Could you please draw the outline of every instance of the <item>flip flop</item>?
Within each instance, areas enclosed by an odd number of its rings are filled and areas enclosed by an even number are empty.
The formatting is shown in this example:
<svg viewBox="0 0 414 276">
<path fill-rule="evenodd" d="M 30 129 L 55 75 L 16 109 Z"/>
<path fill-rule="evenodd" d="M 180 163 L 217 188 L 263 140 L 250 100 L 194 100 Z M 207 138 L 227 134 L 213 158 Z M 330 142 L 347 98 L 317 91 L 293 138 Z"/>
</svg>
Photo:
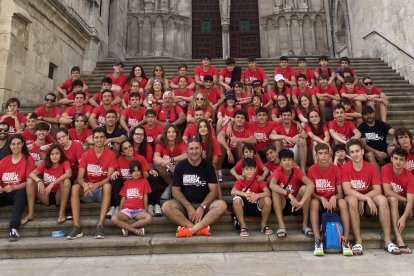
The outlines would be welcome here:
<svg viewBox="0 0 414 276">
<path fill-rule="evenodd" d="M 356 244 L 352 246 L 352 251 L 354 255 L 363 255 L 363 249 L 361 244 Z"/>
<path fill-rule="evenodd" d="M 398 246 L 398 249 L 399 247 L 401 253 L 404 254 L 412 254 L 412 252 L 408 246 L 404 245 L 402 246 Z"/>
<path fill-rule="evenodd" d="M 313 230 L 309 227 L 307 227 L 303 229 L 302 232 L 305 236 L 309 237 L 313 237 L 314 235 Z"/>
<path fill-rule="evenodd" d="M 287 234 L 286 229 L 282 228 L 278 229 L 276 232 L 276 236 L 279 238 L 283 238 L 287 236 Z"/>
<path fill-rule="evenodd" d="M 248 232 L 247 228 L 241 228 L 240 231 L 240 236 L 243 237 L 248 237 L 249 236 L 249 232 Z"/>
<path fill-rule="evenodd" d="M 384 247 L 384 250 L 391 254 L 396 255 L 400 255 L 401 253 L 401 252 L 398 246 L 397 247 L 394 243 L 390 243 L 390 244 L 387 245 L 389 246 Z"/>
<path fill-rule="evenodd" d="M 261 229 L 261 233 L 265 234 L 266 235 L 272 235 L 273 233 L 272 229 L 268 226 L 267 225 L 262 228 L 264 229 Z"/>
<path fill-rule="evenodd" d="M 20 225 L 24 225 L 31 221 L 33 221 L 33 218 L 29 218 L 25 217 L 26 218 L 21 219 L 20 223 L 22 224 Z"/>
</svg>

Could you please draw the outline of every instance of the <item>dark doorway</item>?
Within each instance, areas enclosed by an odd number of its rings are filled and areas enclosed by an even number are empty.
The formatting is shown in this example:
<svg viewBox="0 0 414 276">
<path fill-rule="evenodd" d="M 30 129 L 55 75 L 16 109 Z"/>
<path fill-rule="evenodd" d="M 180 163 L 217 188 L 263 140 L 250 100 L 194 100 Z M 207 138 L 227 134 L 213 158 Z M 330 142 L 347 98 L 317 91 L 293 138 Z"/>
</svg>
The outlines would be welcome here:
<svg viewBox="0 0 414 276">
<path fill-rule="evenodd" d="M 230 57 L 246 57 L 251 56 L 260 57 L 260 38 L 259 29 L 258 6 L 258 1 L 250 0 L 239 0 L 235 1 L 231 1 L 230 22 Z"/>
<path fill-rule="evenodd" d="M 222 37 L 220 13 L 219 1 L 217 0 L 212 1 L 204 0 L 192 0 L 192 58 L 199 58 L 204 55 L 209 55 L 213 58 L 222 58 Z"/>
</svg>

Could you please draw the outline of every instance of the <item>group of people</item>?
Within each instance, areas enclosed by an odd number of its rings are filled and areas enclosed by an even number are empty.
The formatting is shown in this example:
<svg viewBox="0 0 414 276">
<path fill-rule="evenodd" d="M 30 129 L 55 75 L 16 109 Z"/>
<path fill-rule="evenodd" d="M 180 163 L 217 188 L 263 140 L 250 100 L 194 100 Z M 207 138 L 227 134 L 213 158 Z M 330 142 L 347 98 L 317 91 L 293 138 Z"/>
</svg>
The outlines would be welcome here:
<svg viewBox="0 0 414 276">
<path fill-rule="evenodd" d="M 254 57 L 249 57 L 246 69 L 237 66 L 234 58 L 228 58 L 219 73 L 209 57 L 205 55 L 191 76 L 185 64 L 179 64 L 176 78 L 167 79 L 162 65 L 155 65 L 151 76 L 146 75 L 142 66 L 134 65 L 129 75 L 123 74 L 124 65 L 121 61 L 114 63 L 113 70 L 102 79 L 100 91 L 90 94 L 77 66 L 72 68 L 71 77 L 60 84 L 55 91 L 45 94 L 45 103 L 31 113 L 24 115 L 19 112 L 20 100 L 11 97 L 6 103 L 7 112 L 0 117 L 0 206 L 14 205 L 8 233 L 11 241 L 19 240 L 18 227 L 35 219 L 35 199 L 42 204 L 59 206 L 57 224 L 73 218 L 73 228 L 66 238 L 72 240 L 83 236 L 80 217 L 80 202 L 101 202 L 95 238 L 104 238 L 104 221 L 107 216 L 124 234 L 145 235 L 145 226 L 151 223 L 154 216 L 165 216 L 178 226 L 176 236 L 211 235 L 210 226 L 227 211 L 220 184 L 223 180 L 222 168 L 228 168 L 236 180 L 232 189 L 234 218 L 242 237 L 250 236 L 244 216 L 261 216 L 261 232 L 267 236 L 274 233 L 268 223 L 272 208 L 278 220 L 277 238 L 287 237 L 284 215 L 302 211 L 302 233 L 315 238 L 315 256 L 323 255 L 323 241 L 320 229 L 320 213 L 325 210 L 339 212 L 344 226 L 342 245 L 344 255 L 361 255 L 363 251 L 360 227 L 360 215 L 378 215 L 384 236 L 385 250 L 393 254 L 412 253 L 401 236 L 407 219 L 411 217 L 414 201 L 414 153 L 411 134 L 406 128 L 394 129 L 386 123 L 388 99 L 369 76 L 358 78 L 347 57 L 341 58 L 338 68 L 330 68 L 328 56 L 321 56 L 316 70 L 309 69 L 305 58 L 298 58 L 298 71 L 291 68 L 287 56 L 280 57 L 280 65 L 273 72 L 274 81 L 270 81 Z M 348 238 L 351 228 L 356 243 L 351 246 Z M 392 229 L 397 242 L 391 241 Z M 387 144 L 387 135 L 392 136 L 391 143 Z"/>
</svg>

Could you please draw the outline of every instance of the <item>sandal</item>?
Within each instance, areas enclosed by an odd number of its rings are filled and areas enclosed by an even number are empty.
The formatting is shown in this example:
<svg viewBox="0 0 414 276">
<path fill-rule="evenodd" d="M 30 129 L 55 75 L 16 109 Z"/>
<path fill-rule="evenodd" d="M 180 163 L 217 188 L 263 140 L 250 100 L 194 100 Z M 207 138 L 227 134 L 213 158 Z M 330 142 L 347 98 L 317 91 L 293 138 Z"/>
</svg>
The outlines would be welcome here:
<svg viewBox="0 0 414 276">
<path fill-rule="evenodd" d="M 22 219 L 21 218 L 20 224 L 23 225 L 27 224 L 28 222 L 33 221 L 33 218 L 30 218 L 26 217 Z"/>
<path fill-rule="evenodd" d="M 265 234 L 266 235 L 272 235 L 273 233 L 272 229 L 268 226 L 264 226 L 262 230 L 261 228 L 261 233 Z"/>
<path fill-rule="evenodd" d="M 66 220 L 66 218 L 64 217 L 59 217 L 57 221 L 57 223 L 64 223 Z"/>
<path fill-rule="evenodd" d="M 314 235 L 313 231 L 310 227 L 306 227 L 306 228 L 302 230 L 302 232 L 305 236 L 309 237 L 313 237 Z"/>
<path fill-rule="evenodd" d="M 401 253 L 404 254 L 412 254 L 412 251 L 407 247 L 409 246 L 404 245 L 402 246 L 398 246 L 398 249 L 399 247 Z"/>
<path fill-rule="evenodd" d="M 354 255 L 363 255 L 363 249 L 361 244 L 356 244 L 352 246 L 352 251 Z"/>
<path fill-rule="evenodd" d="M 387 245 L 389 246 L 384 247 L 384 250 L 391 254 L 396 255 L 400 255 L 401 253 L 401 252 L 398 246 L 397 247 L 394 243 L 390 243 L 390 244 Z"/>
<path fill-rule="evenodd" d="M 249 232 L 248 232 L 247 228 L 241 228 L 240 231 L 240 236 L 243 237 L 248 237 L 249 236 Z"/>
<path fill-rule="evenodd" d="M 282 228 L 281 228 L 277 230 L 276 235 L 278 238 L 283 238 L 287 236 L 287 234 L 286 229 Z"/>
</svg>

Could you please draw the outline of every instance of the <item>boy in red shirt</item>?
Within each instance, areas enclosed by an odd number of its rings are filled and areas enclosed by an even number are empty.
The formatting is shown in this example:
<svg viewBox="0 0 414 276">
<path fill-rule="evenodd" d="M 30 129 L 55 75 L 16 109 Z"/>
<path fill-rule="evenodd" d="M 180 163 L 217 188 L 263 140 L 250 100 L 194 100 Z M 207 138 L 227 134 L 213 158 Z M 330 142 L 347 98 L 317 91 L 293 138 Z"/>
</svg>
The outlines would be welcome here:
<svg viewBox="0 0 414 276">
<path fill-rule="evenodd" d="M 147 212 L 148 204 L 148 194 L 151 193 L 151 188 L 148 182 L 143 175 L 142 164 L 135 160 L 129 164 L 129 171 L 132 177 L 130 180 L 126 180 L 119 194 L 122 196 L 120 207 L 121 210 L 111 218 L 112 222 L 117 226 L 121 228 L 124 237 L 128 236 L 128 232 L 134 233 L 138 236 L 145 236 L 145 231 L 144 226 L 150 224 L 152 221 L 152 216 Z M 137 220 L 131 224 L 127 223 L 132 219 Z"/>
<path fill-rule="evenodd" d="M 246 143 L 243 147 L 243 159 L 239 160 L 235 166 L 230 170 L 230 173 L 238 180 L 243 180 L 246 178 L 243 174 L 243 160 L 247 158 L 252 158 L 254 159 L 256 164 L 257 180 L 260 182 L 265 180 L 269 172 L 269 170 L 264 165 L 260 158 L 256 154 L 255 148 L 256 147 L 251 144 Z"/>
<path fill-rule="evenodd" d="M 267 89 L 268 83 L 268 81 L 267 76 L 262 67 L 258 66 L 257 65 L 256 58 L 254 57 L 248 57 L 248 67 L 245 69 L 244 74 L 244 82 L 246 86 L 247 90 L 248 93 L 252 93 L 252 85 L 253 81 L 258 80 L 260 80 L 262 88 Z"/>
<path fill-rule="evenodd" d="M 336 68 L 335 72 L 336 74 L 336 85 L 339 91 L 339 89 L 341 89 L 343 83 L 345 83 L 344 78 L 344 69 L 348 69 L 351 71 L 351 75 L 353 76 L 352 82 L 354 85 L 358 84 L 358 78 L 354 69 L 350 67 L 350 59 L 347 57 L 341 57 L 340 62 L 340 67 Z"/>
<path fill-rule="evenodd" d="M 268 168 L 269 172 L 269 176 L 271 176 L 273 172 L 274 171 L 278 168 L 280 167 L 280 161 L 278 157 L 278 154 L 279 150 L 277 149 L 275 144 L 266 144 L 264 152 L 265 150 L 267 160 L 269 160 L 263 165 Z M 268 182 L 270 179 L 270 177 L 268 177 Z"/>
<path fill-rule="evenodd" d="M 335 84 L 334 81 L 336 77 L 336 75 L 335 70 L 329 67 L 329 58 L 326 56 L 320 56 L 319 59 L 319 63 L 320 67 L 315 68 L 314 73 L 315 71 L 315 78 L 318 79 L 322 75 L 326 75 L 328 78 L 328 83 L 329 85 L 333 85 Z"/>
<path fill-rule="evenodd" d="M 330 121 L 328 124 L 329 133 L 333 139 L 333 144 L 345 144 L 351 139 L 358 139 L 362 136 L 360 132 L 351 121 L 345 121 L 345 107 L 339 104 L 334 107 L 334 120 Z"/>
<path fill-rule="evenodd" d="M 332 117 L 332 107 L 336 106 L 340 100 L 340 96 L 338 91 L 334 85 L 329 84 L 329 77 L 326 75 L 319 75 L 318 80 L 319 84 L 313 88 L 316 97 L 318 101 L 319 106 L 320 114 L 326 114 L 322 118 L 324 122 L 329 121 Z M 325 111 L 326 107 L 330 107 L 329 111 Z"/>
<path fill-rule="evenodd" d="M 240 67 L 235 65 L 235 59 L 230 57 L 225 60 L 225 67 L 220 70 L 219 83 L 222 87 L 222 91 L 225 92 L 231 90 L 233 86 L 235 81 L 240 81 L 241 79 L 241 69 Z"/>
<path fill-rule="evenodd" d="M 240 236 L 245 237 L 250 236 L 244 219 L 244 215 L 251 216 L 262 216 L 261 225 L 261 232 L 267 235 L 274 234 L 272 230 L 267 224 L 271 209 L 271 192 L 264 181 L 259 181 L 256 177 L 256 161 L 252 158 L 245 158 L 242 165 L 243 167 L 243 180 L 237 180 L 234 185 L 231 191 L 231 195 L 233 195 L 233 208 L 236 216 L 240 224 Z"/>
<path fill-rule="evenodd" d="M 160 139 L 163 133 L 163 128 L 157 123 L 156 122 L 156 118 L 157 114 L 155 110 L 151 109 L 148 109 L 145 114 L 145 119 L 146 123 L 143 126 L 145 130 L 147 137 L 147 142 L 151 144 L 153 148 L 155 145 Z"/>
<path fill-rule="evenodd" d="M 310 87 L 307 84 L 306 75 L 302 74 L 299 74 L 297 78 L 297 87 L 295 87 L 292 91 L 292 100 L 297 107 L 299 105 L 299 101 L 300 95 L 304 94 L 309 96 L 312 100 L 313 105 L 316 107 L 317 105 L 317 100 L 315 95 L 315 91 Z"/>
<path fill-rule="evenodd" d="M 294 156 L 293 152 L 287 149 L 282 149 L 279 153 L 279 157 L 281 166 L 273 172 L 271 178 L 269 186 L 272 192 L 272 199 L 274 211 L 277 219 L 279 228 L 276 233 L 277 237 L 281 238 L 286 237 L 287 234 L 283 214 L 291 214 L 303 208 L 302 232 L 307 236 L 313 236 L 312 229 L 308 226 L 309 218 L 309 204 L 314 188 L 314 184 L 294 163 Z M 289 199 L 290 205 L 286 203 Z"/>
<path fill-rule="evenodd" d="M 122 112 L 119 123 L 122 128 L 129 133 L 131 129 L 137 125 L 142 125 L 145 121 L 145 119 L 144 121 L 146 109 L 144 107 L 139 105 L 140 100 L 140 96 L 137 92 L 132 92 L 129 96 L 129 100 L 130 106 L 122 111 Z"/>
<path fill-rule="evenodd" d="M 412 139 L 412 135 L 409 129 L 405 128 L 398 128 L 396 131 L 395 135 L 395 139 L 398 145 L 402 148 L 407 151 L 408 155 L 406 159 L 406 163 L 405 168 L 409 171 L 414 175 L 414 149 Z"/>
<path fill-rule="evenodd" d="M 293 68 L 289 66 L 289 62 L 287 57 L 285 56 L 281 56 L 279 60 L 280 64 L 280 67 L 274 69 L 274 75 L 275 77 L 278 73 L 279 74 L 283 75 L 284 78 L 286 83 L 289 87 L 294 87 L 296 84 L 296 79 L 295 72 Z"/>
<path fill-rule="evenodd" d="M 72 208 L 74 227 L 66 238 L 69 240 L 77 239 L 83 236 L 80 226 L 80 199 L 84 202 L 101 202 L 100 214 L 97 227 L 95 233 L 95 239 L 100 239 L 104 238 L 103 227 L 104 219 L 110 204 L 111 190 L 110 177 L 118 165 L 115 154 L 108 148 L 104 144 L 106 139 L 105 130 L 102 128 L 98 127 L 93 130 L 93 135 L 94 147 L 83 153 L 79 165 L 78 176 L 75 183 L 72 187 L 71 204 Z"/>
<path fill-rule="evenodd" d="M 348 207 L 347 203 L 344 199 L 341 180 L 341 170 L 330 162 L 330 147 L 326 144 L 319 143 L 315 146 L 315 150 L 317 158 L 317 163 L 311 166 L 308 171 L 308 176 L 316 186 L 310 204 L 310 217 L 315 240 L 315 245 L 314 256 L 324 256 L 323 246 L 320 229 L 320 215 L 321 209 L 327 211 L 339 211 L 344 229 L 342 244 L 343 254 L 345 256 L 352 256 L 353 254 L 348 240 L 350 225 L 350 221 Z"/>
<path fill-rule="evenodd" d="M 404 149 L 398 147 L 393 150 L 391 157 L 391 164 L 384 165 L 381 170 L 382 182 L 385 196 L 387 197 L 390 208 L 392 224 L 397 243 L 401 253 L 409 254 L 413 253 L 411 251 L 404 242 L 402 236 L 402 232 L 405 227 L 406 221 L 411 215 L 414 205 L 414 177 L 408 170 L 404 168 L 405 166 L 406 159 L 408 155 Z"/>
<path fill-rule="evenodd" d="M 105 121 L 106 111 L 110 110 L 114 110 L 116 112 L 117 116 L 117 121 L 119 120 L 121 113 L 121 111 L 117 105 L 113 105 L 112 103 L 114 98 L 114 92 L 110 90 L 105 90 L 101 92 L 102 98 L 102 104 L 94 108 L 89 118 L 89 124 L 92 129 L 93 129 L 99 126 L 103 126 L 105 125 Z"/>
<path fill-rule="evenodd" d="M 382 229 L 385 245 L 384 249 L 392 254 L 401 254 L 400 249 L 391 241 L 391 230 L 390 211 L 387 200 L 382 194 L 380 177 L 374 165 L 363 160 L 364 150 L 361 142 L 356 139 L 352 139 L 347 144 L 347 149 L 352 160 L 341 167 L 342 171 L 342 182 L 344 192 L 346 196 L 345 199 L 348 204 L 352 229 L 355 239 L 355 243 L 352 249 L 354 255 L 363 255 L 361 231 L 360 226 L 360 217 L 365 213 L 371 215 L 378 215 Z"/>
<path fill-rule="evenodd" d="M 169 84 L 169 86 L 173 89 L 177 89 L 179 88 L 178 84 L 180 77 L 184 76 L 187 80 L 187 85 L 186 89 L 190 90 L 194 90 L 195 88 L 195 82 L 193 78 L 189 75 L 188 76 L 187 71 L 188 69 L 186 64 L 180 64 L 178 67 L 178 76 L 174 77 Z"/>
<path fill-rule="evenodd" d="M 38 120 L 51 124 L 52 127 L 57 127 L 58 125 L 59 119 L 61 115 L 61 109 L 57 106 L 54 105 L 57 99 L 55 94 L 50 92 L 46 94 L 44 100 L 45 100 L 45 104 L 36 108 L 34 114 L 35 112 L 38 116 Z"/>
<path fill-rule="evenodd" d="M 315 75 L 312 69 L 307 68 L 307 62 L 306 58 L 302 57 L 298 59 L 298 68 L 299 68 L 296 72 L 296 77 L 297 79 L 300 74 L 304 74 L 306 77 L 306 85 L 312 88 L 315 84 Z"/>
<path fill-rule="evenodd" d="M 356 111 L 360 113 L 362 112 L 362 106 L 363 102 L 365 104 L 367 100 L 367 96 L 364 91 L 359 90 L 355 84 L 354 82 L 354 78 L 352 77 L 348 77 L 344 79 L 345 87 L 345 88 L 340 89 L 340 93 L 341 97 L 346 97 L 351 99 L 353 103 L 353 105 Z"/>
<path fill-rule="evenodd" d="M 124 63 L 121 61 L 116 61 L 113 67 L 113 73 L 107 74 L 106 77 L 108 77 L 112 79 L 112 87 L 109 89 L 111 90 L 118 93 L 118 95 L 122 96 L 123 90 L 124 87 L 128 78 L 128 75 L 124 74 L 123 75 L 124 67 Z"/>
<path fill-rule="evenodd" d="M 60 98 L 65 98 L 73 89 L 72 82 L 75 80 L 80 80 L 81 75 L 80 74 L 81 71 L 79 66 L 73 66 L 71 70 L 71 78 L 65 80 L 55 88 L 55 91 L 56 95 Z M 82 80 L 83 85 L 82 86 L 82 90 L 80 91 L 84 91 L 84 92 L 88 90 L 88 86 Z"/>
<path fill-rule="evenodd" d="M 204 77 L 208 75 L 212 76 L 213 78 L 213 84 L 217 84 L 218 83 L 217 74 L 217 70 L 215 66 L 210 65 L 211 61 L 211 57 L 206 55 L 201 58 L 201 65 L 197 65 L 194 70 L 194 78 L 196 85 L 203 87 L 204 87 Z"/>
<path fill-rule="evenodd" d="M 7 112 L 3 115 L 0 118 L 0 122 L 6 122 L 9 126 L 9 134 L 19 133 L 19 132 L 23 131 L 25 124 L 26 118 L 23 114 L 19 113 L 20 104 L 20 100 L 14 97 L 7 99 L 6 104 Z"/>
</svg>

